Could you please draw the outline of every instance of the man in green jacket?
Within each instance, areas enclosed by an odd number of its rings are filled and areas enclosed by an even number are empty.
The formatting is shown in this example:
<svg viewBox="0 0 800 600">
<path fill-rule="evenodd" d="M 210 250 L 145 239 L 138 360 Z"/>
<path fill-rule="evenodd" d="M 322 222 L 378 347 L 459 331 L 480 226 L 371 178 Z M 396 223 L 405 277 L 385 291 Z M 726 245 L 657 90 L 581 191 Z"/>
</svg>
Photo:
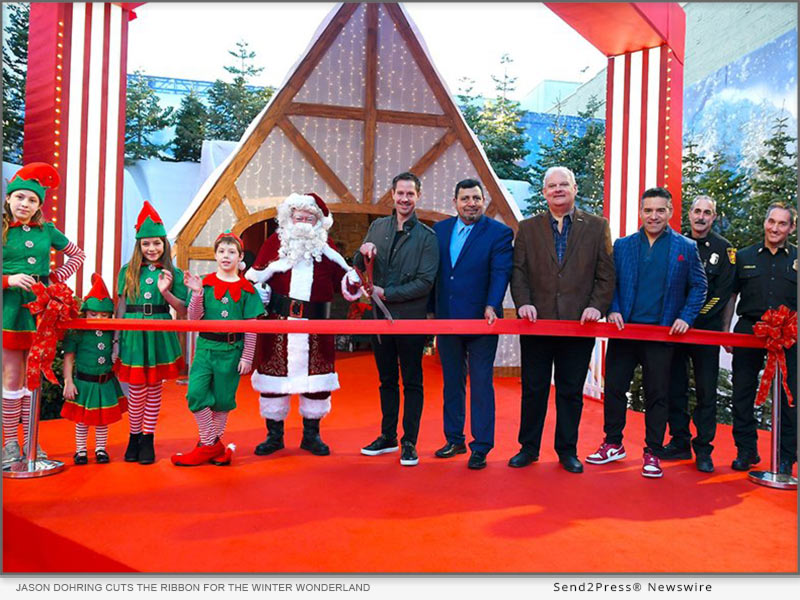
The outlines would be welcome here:
<svg viewBox="0 0 800 600">
<path fill-rule="evenodd" d="M 418 220 L 415 211 L 421 188 L 420 180 L 413 173 L 405 172 L 392 179 L 393 215 L 376 219 L 371 225 L 361 247 L 354 257 L 354 265 L 364 268 L 364 258 L 374 258 L 373 282 L 375 294 L 382 300 L 394 319 L 426 319 L 428 297 L 436 278 L 439 262 L 439 250 L 436 236 L 432 229 Z M 372 337 L 372 344 L 380 381 L 380 394 L 382 417 L 381 436 L 361 450 L 362 454 L 371 456 L 398 451 L 397 430 L 400 401 L 398 364 L 403 381 L 404 403 L 402 448 L 400 465 L 411 466 L 418 464 L 416 445 L 423 405 L 422 355 L 426 339 L 425 335 L 382 335 Z M 374 318 L 384 318 L 376 306 L 372 312 Z"/>
</svg>

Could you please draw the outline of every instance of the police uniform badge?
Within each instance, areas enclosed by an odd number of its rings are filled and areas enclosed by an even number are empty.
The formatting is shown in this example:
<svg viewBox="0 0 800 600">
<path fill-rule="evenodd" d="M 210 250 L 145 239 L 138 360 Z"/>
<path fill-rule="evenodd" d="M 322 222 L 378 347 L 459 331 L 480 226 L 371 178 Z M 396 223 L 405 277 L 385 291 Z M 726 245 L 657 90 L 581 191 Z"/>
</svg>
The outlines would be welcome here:
<svg viewBox="0 0 800 600">
<path fill-rule="evenodd" d="M 716 265 L 719 261 L 719 254 L 717 253 L 712 253 L 709 258 L 709 263 L 713 265 Z"/>
<path fill-rule="evenodd" d="M 727 253 L 730 264 L 735 265 L 736 263 L 736 249 L 732 247 L 728 247 L 730 248 L 727 248 Z"/>
</svg>

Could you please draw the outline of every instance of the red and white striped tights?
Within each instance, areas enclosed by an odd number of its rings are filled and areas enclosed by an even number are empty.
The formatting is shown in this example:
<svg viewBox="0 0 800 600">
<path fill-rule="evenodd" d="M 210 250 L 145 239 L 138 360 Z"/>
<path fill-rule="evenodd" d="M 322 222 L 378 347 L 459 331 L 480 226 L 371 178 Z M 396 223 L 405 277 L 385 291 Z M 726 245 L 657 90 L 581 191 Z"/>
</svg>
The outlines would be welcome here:
<svg viewBox="0 0 800 600">
<path fill-rule="evenodd" d="M 75 428 L 76 450 L 79 451 L 87 451 L 87 445 L 89 425 L 80 423 L 76 423 Z M 99 425 L 95 427 L 95 451 L 105 449 L 108 435 L 108 425 Z"/>
<path fill-rule="evenodd" d="M 17 439 L 18 431 L 22 409 L 24 389 L 10 391 L 3 388 L 2 410 L 3 444 Z"/>
<path fill-rule="evenodd" d="M 213 445 L 217 439 L 223 437 L 228 415 L 228 411 L 222 412 L 213 411 L 207 407 L 193 413 L 198 425 L 200 440 L 201 445 Z"/>
<path fill-rule="evenodd" d="M 128 409 L 130 433 L 135 434 L 141 433 L 150 434 L 154 433 L 161 405 L 162 391 L 162 383 L 160 382 L 154 385 L 136 384 L 130 384 L 129 389 Z"/>
</svg>

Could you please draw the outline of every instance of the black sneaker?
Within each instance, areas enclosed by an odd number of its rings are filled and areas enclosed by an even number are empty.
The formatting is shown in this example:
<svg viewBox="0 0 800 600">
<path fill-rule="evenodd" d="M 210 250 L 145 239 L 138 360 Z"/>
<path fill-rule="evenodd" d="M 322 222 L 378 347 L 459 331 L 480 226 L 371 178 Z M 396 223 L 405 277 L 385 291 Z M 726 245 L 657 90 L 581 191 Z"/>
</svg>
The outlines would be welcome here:
<svg viewBox="0 0 800 600">
<path fill-rule="evenodd" d="M 692 450 L 688 447 L 682 447 L 671 442 L 662 448 L 655 451 L 654 454 L 662 460 L 688 460 L 692 458 Z"/>
<path fill-rule="evenodd" d="M 402 450 L 400 460 L 400 464 L 404 466 L 413 466 L 418 464 L 419 460 L 414 444 L 410 442 L 406 441 L 402 443 Z"/>
<path fill-rule="evenodd" d="M 362 448 L 361 453 L 369 456 L 373 456 L 397 451 L 399 449 L 397 439 L 388 439 L 382 434 L 368 445 Z"/>
</svg>

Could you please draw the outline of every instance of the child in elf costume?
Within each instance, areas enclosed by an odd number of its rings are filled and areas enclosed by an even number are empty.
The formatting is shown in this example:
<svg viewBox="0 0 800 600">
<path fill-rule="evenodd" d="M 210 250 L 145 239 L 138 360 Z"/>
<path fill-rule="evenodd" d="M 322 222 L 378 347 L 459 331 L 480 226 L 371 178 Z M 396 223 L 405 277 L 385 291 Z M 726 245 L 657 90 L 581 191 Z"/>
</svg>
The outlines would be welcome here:
<svg viewBox="0 0 800 600">
<path fill-rule="evenodd" d="M 235 446 L 231 444 L 226 448 L 221 441 L 229 412 L 236 407 L 235 397 L 241 376 L 251 372 L 256 340 L 256 333 L 216 333 L 200 332 L 190 372 L 187 396 L 189 407 L 197 421 L 200 440 L 190 453 L 178 453 L 172 456 L 172 462 L 179 466 L 195 466 L 209 462 L 216 465 L 225 465 L 230 463 Z M 220 320 L 254 319 L 265 312 L 260 298 L 252 284 L 240 276 L 239 269 L 244 256 L 242 240 L 228 230 L 217 237 L 214 246 L 217 271 L 202 278 L 188 273 L 184 275 L 186 287 L 192 291 L 188 312 L 189 319 Z"/>
<path fill-rule="evenodd" d="M 130 433 L 124 461 L 151 464 L 155 462 L 154 432 L 161 404 L 163 380 L 177 378 L 185 366 L 177 333 L 162 331 L 132 331 L 120 332 L 118 376 L 120 380 L 129 383 L 128 409 Z M 136 223 L 136 243 L 131 260 L 120 270 L 117 289 L 120 299 L 116 312 L 123 318 L 162 320 L 171 319 L 169 308 L 174 308 L 180 317 L 185 315 L 187 294 L 183 279 L 183 272 L 172 264 L 170 246 L 162 220 L 150 203 L 145 201 Z"/>
<path fill-rule="evenodd" d="M 3 240 L 3 388 L 2 411 L 3 439 L 3 463 L 19 460 L 22 454 L 17 437 L 18 424 L 22 421 L 24 441 L 27 446 L 27 431 L 30 418 L 30 392 L 25 386 L 25 371 L 27 358 L 36 328 L 35 319 L 25 304 L 36 299 L 30 288 L 37 281 L 47 285 L 51 282 L 63 282 L 78 271 L 85 258 L 84 252 L 68 239 L 50 222 L 44 221 L 42 208 L 48 189 L 55 191 L 60 182 L 58 171 L 47 163 L 31 163 L 21 168 L 8 183 L 3 212 L 2 236 Z M 50 273 L 51 248 L 62 252 L 69 258 L 64 264 Z M 37 448 L 38 458 L 46 458 L 45 453 Z"/>
<path fill-rule="evenodd" d="M 69 332 L 64 341 L 64 400 L 61 416 L 75 422 L 76 440 L 76 452 L 73 458 L 75 465 L 84 465 L 88 463 L 87 448 L 88 429 L 90 425 L 95 425 L 95 458 L 97 463 L 109 463 L 109 456 L 106 449 L 109 424 L 120 420 L 127 403 L 118 380 L 112 371 L 112 352 L 113 330 L 77 330 Z M 80 310 L 87 317 L 93 319 L 110 318 L 114 311 L 113 302 L 101 277 L 93 273 L 91 290 L 84 298 Z"/>
</svg>

